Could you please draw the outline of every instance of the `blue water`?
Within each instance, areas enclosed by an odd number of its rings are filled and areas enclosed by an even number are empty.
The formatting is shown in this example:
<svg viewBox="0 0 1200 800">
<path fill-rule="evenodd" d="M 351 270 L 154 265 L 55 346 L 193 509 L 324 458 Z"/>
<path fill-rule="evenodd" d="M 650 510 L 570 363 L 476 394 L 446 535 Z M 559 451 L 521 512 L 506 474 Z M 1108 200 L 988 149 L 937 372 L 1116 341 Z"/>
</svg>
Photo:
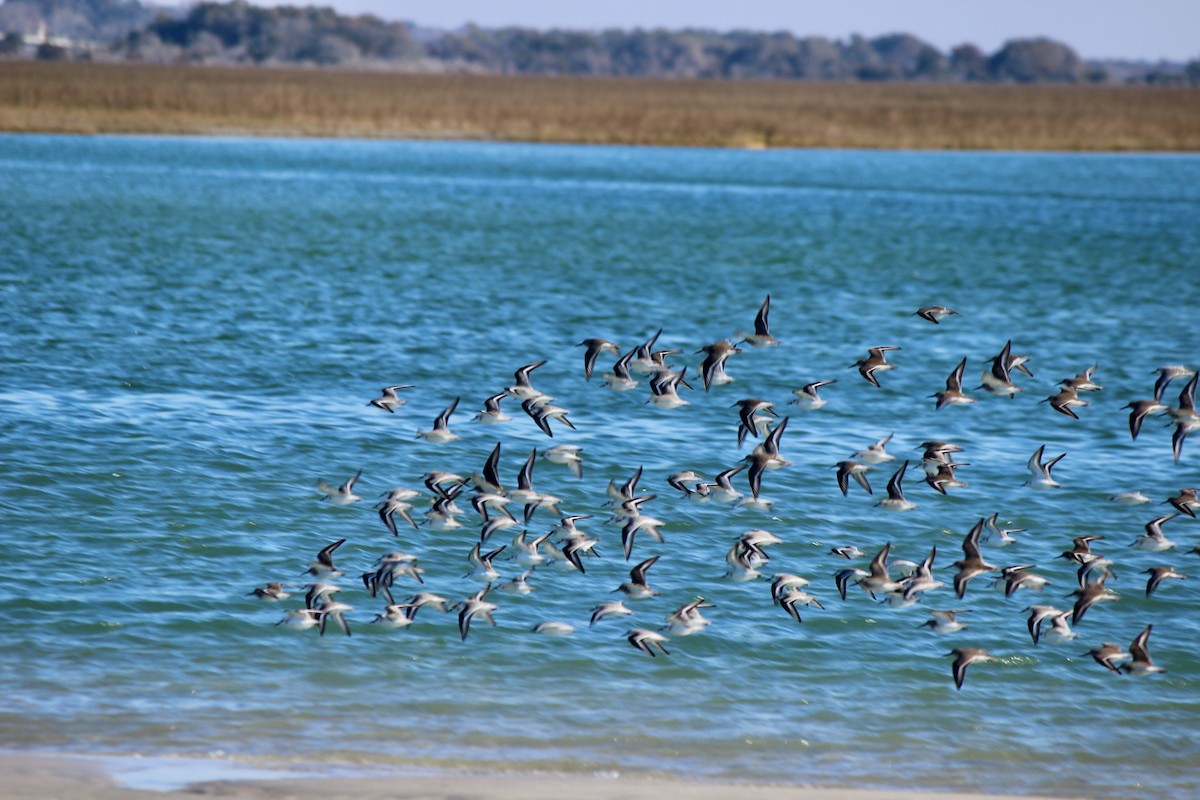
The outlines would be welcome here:
<svg viewBox="0 0 1200 800">
<path fill-rule="evenodd" d="M 77 753 L 171 755 L 406 770 L 544 771 L 1123 798 L 1178 798 L 1200 794 L 1200 618 L 1200 521 L 1179 517 L 1164 528 L 1176 547 L 1154 554 L 1129 545 L 1180 486 L 1200 485 L 1200 440 L 1173 463 L 1167 422 L 1153 417 L 1131 442 L 1124 403 L 1149 396 L 1157 366 L 1200 363 L 1200 157 L 715 151 L 480 144 L 0 136 L 0 617 L 3 628 L 0 746 Z M 462 529 L 387 532 L 371 508 L 384 489 L 419 484 L 426 470 L 477 471 L 497 441 L 508 485 L 530 449 L 562 442 L 584 446 L 585 477 L 540 460 L 533 478 L 603 542 L 585 574 L 539 567 L 529 597 L 494 594 L 496 628 L 477 623 L 460 643 L 454 615 L 426 609 L 406 631 L 369 624 L 382 605 L 356 579 L 382 553 L 399 548 L 420 555 L 428 589 L 458 601 L 476 591 L 465 556 L 480 527 L 465 501 Z M 909 609 L 875 605 L 861 589 L 838 598 L 832 545 L 856 544 L 870 555 L 890 541 L 893 559 L 918 560 L 937 545 L 936 576 L 949 582 L 966 529 L 988 513 L 1025 532 L 1011 546 L 984 545 L 991 564 L 1033 564 L 1053 585 L 1007 599 L 980 577 L 960 601 L 945 587 Z M 792 466 L 764 476 L 771 512 L 685 501 L 664 479 L 685 466 L 708 476 L 741 460 L 733 401 L 762 396 L 792 417 L 782 447 Z M 627 349 L 660 329 L 694 387 L 679 410 L 646 406 L 647 386 L 619 395 L 583 378 L 580 339 L 603 335 Z M 666 542 L 638 536 L 633 559 L 661 555 L 648 577 L 660 596 L 628 603 L 636 615 L 587 626 L 589 611 L 629 575 L 604 489 L 639 467 Z M 1114 561 L 1120 600 L 1091 609 L 1072 643 L 1032 645 L 1021 610 L 1034 601 L 1070 607 L 1075 569 L 1057 554 L 1085 533 Z M 269 580 L 299 583 L 318 549 L 343 537 L 337 556 L 352 638 L 275 626 L 285 609 L 246 595 Z M 764 527 L 783 539 L 762 571 L 803 574 L 826 608 L 805 610 L 799 626 L 771 602 L 767 581 L 730 582 L 723 555 L 741 532 Z M 894 468 L 926 438 L 959 442 L 966 486 L 938 496 L 911 464 L 906 489 L 919 508 L 899 515 L 874 506 Z M 577 427 L 546 438 L 510 399 L 511 422 L 490 428 L 470 420 L 485 397 L 511 384 L 514 368 L 542 358 L 533 385 L 557 398 Z M 1023 393 L 936 411 L 929 396 L 964 355 L 970 386 L 1008 338 L 1037 377 L 1016 376 Z M 768 292 L 778 348 L 748 349 L 728 362 L 733 383 L 702 391 L 697 348 L 748 329 Z M 649 659 L 623 640 L 631 624 L 649 627 L 698 594 L 714 602 L 706 631 L 667 642 L 670 655 Z M 1082 654 L 1104 641 L 1126 643 L 1152 622 L 1151 652 L 1166 674 L 1116 677 Z M 831 465 L 892 431 L 894 460 L 870 473 L 877 494 L 839 494 Z M 1058 381 L 1095 363 L 1102 389 L 1074 421 L 1041 404 Z M 1054 473 L 1063 487 L 1038 493 L 1025 486 L 1025 461 L 1038 445 L 1067 454 Z M 878 389 L 847 368 L 872 345 L 900 345 Z M 338 483 L 361 469 L 361 503 L 339 508 L 319 501 L 317 479 Z M 949 649 L 984 646 L 1000 661 L 972 666 L 961 692 L 951 683 Z M 457 395 L 456 441 L 438 446 L 414 438 Z M 970 609 L 968 630 L 941 637 L 919 627 L 930 609 Z M 803 383 L 831 377 L 827 407 L 810 412 L 785 404 Z M 1195 575 L 1145 598 L 1142 570 L 1161 563 Z M 395 415 L 367 406 L 382 385 L 415 384 Z M 911 313 L 935 302 L 962 312 L 936 328 Z M 535 636 L 529 628 L 551 618 L 578 628 L 564 640 Z M 1120 507 L 1108 495 L 1141 489 L 1153 505 Z M 532 537 L 555 523 L 544 509 L 529 524 Z"/>
</svg>

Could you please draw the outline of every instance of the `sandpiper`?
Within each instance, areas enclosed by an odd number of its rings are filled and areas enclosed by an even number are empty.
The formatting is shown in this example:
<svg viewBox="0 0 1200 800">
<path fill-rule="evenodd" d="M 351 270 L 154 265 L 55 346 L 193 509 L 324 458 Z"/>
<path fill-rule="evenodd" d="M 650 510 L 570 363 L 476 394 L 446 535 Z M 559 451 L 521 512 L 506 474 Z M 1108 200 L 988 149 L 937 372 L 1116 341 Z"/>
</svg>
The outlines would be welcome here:
<svg viewBox="0 0 1200 800">
<path fill-rule="evenodd" d="M 394 385 L 381 388 L 381 397 L 370 400 L 368 405 L 393 413 L 395 409 L 406 404 L 406 400 L 398 396 L 397 392 L 401 390 L 413 388 L 413 385 Z"/>
<path fill-rule="evenodd" d="M 914 602 L 921 599 L 921 594 L 943 587 L 945 583 L 934 578 L 932 572 L 933 564 L 937 554 L 937 547 L 933 546 L 930 552 L 902 582 L 901 599 L 906 602 Z M 894 598 L 892 600 L 895 606 Z"/>
<path fill-rule="evenodd" d="M 604 385 L 612 391 L 621 392 L 632 390 L 640 383 L 630 375 L 630 368 L 631 360 L 637 352 L 636 349 L 630 351 L 619 359 L 614 365 L 611 373 L 603 373 Z"/>
<path fill-rule="evenodd" d="M 316 608 L 329 600 L 333 594 L 341 591 L 340 587 L 326 582 L 315 582 L 302 587 L 307 589 L 305 597 L 305 608 L 310 609 Z"/>
<path fill-rule="evenodd" d="M 1178 512 L 1196 518 L 1195 509 L 1200 508 L 1200 489 L 1193 487 L 1186 487 L 1179 489 L 1178 494 L 1163 502 L 1168 503 L 1174 507 Z"/>
<path fill-rule="evenodd" d="M 1154 400 L 1161 401 L 1162 396 L 1169 383 L 1176 379 L 1185 377 L 1189 378 L 1193 377 L 1196 373 L 1188 367 L 1180 365 L 1170 365 L 1161 367 L 1155 371 L 1159 374 L 1154 387 Z"/>
<path fill-rule="evenodd" d="M 932 441 L 925 441 L 916 449 L 922 451 L 921 467 L 928 474 L 936 474 L 944 464 L 953 464 L 953 455 L 962 451 L 961 446 L 950 442 Z"/>
<path fill-rule="evenodd" d="M 1060 385 L 1078 392 L 1098 391 L 1104 388 L 1095 382 L 1092 378 L 1093 373 L 1098 369 L 1098 364 L 1095 364 L 1090 367 L 1076 374 L 1075 376 L 1061 380 Z"/>
<path fill-rule="evenodd" d="M 684 367 L 682 371 L 677 372 L 670 370 L 660 373 L 651 378 L 649 383 L 652 394 L 647 402 L 659 408 L 676 408 L 690 404 L 678 395 L 678 387 L 681 383 L 686 386 L 685 376 L 688 368 Z"/>
<path fill-rule="evenodd" d="M 531 540 L 527 539 L 527 531 L 523 530 L 515 535 L 512 542 L 513 548 L 516 553 L 514 557 L 518 564 L 523 566 L 532 567 L 546 562 L 547 556 L 541 553 L 540 548 L 554 534 L 553 529 Z"/>
<path fill-rule="evenodd" d="M 1027 462 L 1027 466 L 1032 476 L 1026 481 L 1026 485 L 1036 489 L 1047 489 L 1062 486 L 1059 482 L 1053 479 L 1052 472 L 1054 467 L 1067 453 L 1061 454 L 1047 461 L 1043 461 L 1045 445 L 1040 445 Z"/>
<path fill-rule="evenodd" d="M 610 480 L 606 491 L 612 502 L 611 504 L 618 505 L 634 497 L 640 480 L 643 473 L 643 467 L 639 466 L 627 481 L 620 485 L 616 484 L 615 481 Z"/>
<path fill-rule="evenodd" d="M 458 618 L 458 623 L 461 641 L 465 641 L 469 632 L 471 621 L 477 616 L 481 617 L 494 627 L 496 624 L 491 612 L 498 610 L 498 605 L 485 600 L 491 588 L 490 583 L 478 592 L 461 603 Z"/>
<path fill-rule="evenodd" d="M 626 639 L 632 646 L 649 655 L 655 657 L 654 647 L 665 655 L 670 655 L 662 643 L 668 641 L 668 637 L 660 633 L 643 628 L 632 628 L 626 634 Z"/>
<path fill-rule="evenodd" d="M 909 462 L 906 460 L 888 482 L 887 487 L 888 497 L 876 504 L 888 510 L 897 511 L 906 511 L 916 508 L 917 504 L 906 500 L 902 486 L 902 482 Z"/>
<path fill-rule="evenodd" d="M 774 429 L 770 429 L 768 434 L 763 442 L 756 446 L 753 452 L 743 459 L 749 464 L 747 475 L 752 495 L 755 499 L 759 498 L 763 471 L 773 470 L 788 466 L 792 463 L 780 456 L 780 440 L 789 422 L 790 417 L 784 417 Z"/>
<path fill-rule="evenodd" d="M 981 518 L 970 530 L 964 539 L 962 545 L 964 556 L 962 560 L 953 563 L 958 570 L 953 580 L 954 589 L 958 597 L 962 598 L 971 579 L 987 572 L 996 572 L 998 568 L 985 562 L 981 553 L 979 539 L 985 522 Z"/>
<path fill-rule="evenodd" d="M 954 655 L 955 659 L 952 665 L 952 673 L 956 689 L 961 690 L 967 669 L 971 664 L 979 662 L 995 661 L 999 660 L 983 648 L 956 648 L 947 655 Z"/>
<path fill-rule="evenodd" d="M 738 446 L 742 445 L 746 436 L 751 436 L 757 439 L 762 437 L 769 427 L 770 421 L 766 416 L 760 416 L 760 414 L 778 418 L 778 414 L 773 410 L 774 402 L 757 398 L 744 398 L 734 403 L 731 407 L 738 407 L 739 423 L 737 433 Z"/>
<path fill-rule="evenodd" d="M 319 577 L 338 577 L 344 575 L 343 571 L 337 570 L 333 562 L 333 553 L 347 540 L 343 538 L 336 541 L 321 549 L 316 556 L 316 560 L 309 565 L 304 573 Z"/>
<path fill-rule="evenodd" d="M 375 624 L 379 624 L 384 627 L 393 628 L 409 627 L 414 623 L 408 607 L 402 604 L 389 604 L 385 606 L 384 613 L 376 615 L 372 621 Z"/>
<path fill-rule="evenodd" d="M 521 366 L 514 371 L 514 384 L 504 389 L 507 393 L 522 400 L 526 400 L 542 396 L 541 392 L 535 389 L 530 382 L 530 374 L 536 369 L 544 365 L 546 360 L 539 361 Z"/>
<path fill-rule="evenodd" d="M 720 385 L 732 382 L 732 378 L 725 373 L 724 367 L 729 358 L 733 355 L 743 351 L 728 340 L 722 340 L 700 348 L 697 353 L 704 352 L 706 356 L 701 366 L 703 382 L 706 392 L 714 385 Z"/>
<path fill-rule="evenodd" d="M 985 371 L 981 377 L 981 387 L 994 394 L 1001 394 L 1012 397 L 1022 389 L 1014 384 L 1011 379 L 1011 370 L 1016 364 L 1011 353 L 1011 339 L 1005 343 L 1000 353 L 992 359 L 992 365 L 989 371 Z"/>
<path fill-rule="evenodd" d="M 517 488 L 509 492 L 509 498 L 514 502 L 520 503 L 525 506 L 524 521 L 528 524 L 537 508 L 545 502 L 549 506 L 553 506 L 558 498 L 540 493 L 535 490 L 532 483 L 532 474 L 537 452 L 535 448 L 530 453 L 518 474 L 518 484 Z"/>
<path fill-rule="evenodd" d="M 285 585 L 281 582 L 270 582 L 262 587 L 257 587 L 247 594 L 265 602 L 272 602 L 287 599 L 291 597 L 291 593 L 286 590 Z"/>
<path fill-rule="evenodd" d="M 936 325 L 949 316 L 954 315 L 961 315 L 956 311 L 941 304 L 919 308 L 914 314 Z"/>
<path fill-rule="evenodd" d="M 1078 637 L 1078 633 L 1072 630 L 1069 623 L 1070 611 L 1062 611 L 1050 617 L 1051 628 L 1047 631 L 1043 632 L 1041 638 L 1052 643 L 1070 641 Z"/>
<path fill-rule="evenodd" d="M 1177 512 L 1153 519 L 1144 526 L 1145 534 L 1141 535 L 1131 545 L 1136 548 L 1153 552 L 1160 552 L 1174 547 L 1176 543 L 1166 538 L 1161 526 L 1180 515 Z"/>
<path fill-rule="evenodd" d="M 968 613 L 968 609 L 957 609 L 955 610 L 930 610 L 931 618 L 917 627 L 921 628 L 928 627 L 932 632 L 940 634 L 947 634 L 964 630 L 969 626 L 957 620 L 957 615 L 961 613 Z"/>
<path fill-rule="evenodd" d="M 816 381 L 806 384 L 801 388 L 792 392 L 796 397 L 790 403 L 807 410 L 814 410 L 825 406 L 828 401 L 819 395 L 820 388 L 837 383 L 836 379 Z"/>
<path fill-rule="evenodd" d="M 328 600 L 317 608 L 320 613 L 317 626 L 319 635 L 324 635 L 327 622 L 331 619 L 347 637 L 351 635 L 350 627 L 344 615 L 348 611 L 353 610 L 352 606 L 342 602 L 333 600 Z"/>
<path fill-rule="evenodd" d="M 824 610 L 824 607 L 815 596 L 800 588 L 793 587 L 784 590 L 776 598 L 778 605 L 782 608 L 798 623 L 803 623 L 799 610 L 799 606 L 814 607 Z"/>
<path fill-rule="evenodd" d="M 836 572 L 834 576 L 836 586 L 842 600 L 846 600 L 848 586 L 850 582 L 858 583 L 862 579 L 869 576 L 871 574 L 858 568 L 846 568 Z"/>
<path fill-rule="evenodd" d="M 577 445 L 567 444 L 559 444 L 541 451 L 540 456 L 553 463 L 567 466 L 574 477 L 583 478 L 583 461 L 582 456 L 583 448 Z"/>
<path fill-rule="evenodd" d="M 481 553 L 480 543 L 475 543 L 468 555 L 468 560 L 473 566 L 472 571 L 463 576 L 489 584 L 500 576 L 493 564 L 494 559 L 504 551 L 507 546 L 503 545 L 485 554 Z"/>
<path fill-rule="evenodd" d="M 575 429 L 574 425 L 567 417 L 568 413 L 567 409 L 553 405 L 547 396 L 525 399 L 520 406 L 534 421 L 541 430 L 548 436 L 554 437 L 549 424 L 551 419 L 557 419 L 571 429 Z"/>
<path fill-rule="evenodd" d="M 499 476 L 499 460 L 501 452 L 501 443 L 497 442 L 487 458 L 480 472 L 472 473 L 470 479 L 477 491 L 481 490 L 490 493 L 503 495 L 505 491 Z"/>
<path fill-rule="evenodd" d="M 963 374 L 968 360 L 964 357 L 948 376 L 946 380 L 946 388 L 942 391 L 936 393 L 930 396 L 936 398 L 936 409 L 938 410 L 947 405 L 973 404 L 976 400 L 964 393 L 962 386 Z"/>
<path fill-rule="evenodd" d="M 502 392 L 489 396 L 484 402 L 484 409 L 476 413 L 473 419 L 484 424 L 498 424 L 509 421 L 513 418 L 501 410 L 500 406 L 500 402 L 504 399 L 510 396 L 507 392 Z"/>
<path fill-rule="evenodd" d="M 420 478 L 429 491 L 440 497 L 447 497 L 455 487 L 459 487 L 466 483 L 468 479 L 458 474 L 442 470 L 434 470 L 426 473 Z M 446 488 L 447 483 L 450 487 Z"/>
<path fill-rule="evenodd" d="M 878 372 L 894 369 L 895 365 L 888 363 L 886 359 L 886 352 L 902 350 L 896 346 L 876 346 L 868 349 L 868 356 L 856 362 L 850 368 L 857 367 L 860 375 L 874 386 L 879 387 L 880 385 L 876 376 Z"/>
<path fill-rule="evenodd" d="M 609 616 L 625 616 L 633 613 L 630 609 L 625 606 L 623 602 L 618 600 L 601 603 L 592 608 L 589 627 L 594 625 L 599 621 Z"/>
<path fill-rule="evenodd" d="M 286 611 L 284 617 L 274 624 L 296 629 L 304 630 L 316 627 L 320 622 L 322 611 L 310 608 L 303 608 L 301 609 L 290 609 Z"/>
<path fill-rule="evenodd" d="M 947 488 L 964 487 L 969 486 L 967 482 L 957 479 L 955 471 L 958 467 L 969 466 L 968 462 L 955 463 L 945 462 L 940 464 L 935 472 L 926 472 L 925 480 L 927 484 L 943 495 L 947 494 Z"/>
<path fill-rule="evenodd" d="M 630 570 L 630 581 L 621 584 L 616 590 L 625 594 L 631 599 L 641 599 L 657 595 L 657 591 L 651 588 L 646 581 L 646 573 L 658 560 L 660 556 L 654 556 L 639 563 Z"/>
<path fill-rule="evenodd" d="M 344 482 L 335 489 L 323 480 L 317 480 L 316 486 L 324 495 L 321 499 L 340 506 L 346 505 L 363 500 L 360 496 L 353 494 L 353 487 L 362 474 L 360 469 L 355 475 Z"/>
<path fill-rule="evenodd" d="M 532 568 L 525 570 L 517 576 L 508 581 L 493 585 L 495 589 L 510 594 L 524 596 L 532 593 L 536 587 L 527 580 L 534 573 Z"/>
<path fill-rule="evenodd" d="M 712 485 L 707 488 L 706 493 L 709 498 L 718 502 L 731 503 L 743 497 L 743 493 L 734 487 L 731 482 L 733 477 L 747 467 L 747 463 L 741 463 L 717 474 Z M 697 488 L 703 486 L 707 484 L 700 484 Z"/>
<path fill-rule="evenodd" d="M 702 476 L 694 471 L 690 470 L 683 470 L 668 475 L 666 479 L 669 485 L 686 496 L 695 491 L 695 486 L 704 480 Z"/>
<path fill-rule="evenodd" d="M 1089 402 L 1078 397 L 1076 389 L 1069 386 L 1063 386 L 1057 393 L 1046 398 L 1042 402 L 1047 402 L 1056 411 L 1074 419 L 1079 419 L 1073 408 L 1089 406 Z"/>
<path fill-rule="evenodd" d="M 1017 591 L 1023 588 L 1038 591 L 1050 584 L 1049 580 L 1032 572 L 1036 564 L 1010 565 L 1001 569 L 1001 577 L 997 580 L 997 584 L 1003 584 L 1006 597 L 1010 597 Z"/>
<path fill-rule="evenodd" d="M 635 536 L 638 531 L 644 531 L 657 541 L 663 542 L 664 540 L 659 530 L 664 523 L 663 521 L 641 512 L 639 507 L 641 503 L 654 498 L 654 494 L 626 502 L 630 512 L 624 516 L 621 532 L 622 547 L 626 561 L 630 559 Z"/>
<path fill-rule="evenodd" d="M 1077 625 L 1082 619 L 1091 606 L 1099 602 L 1114 602 L 1120 599 L 1119 595 L 1114 591 L 1106 587 L 1105 582 L 1106 577 L 1103 577 L 1099 580 L 1089 583 L 1072 593 L 1077 599 L 1073 608 L 1071 621 L 1073 625 Z"/>
<path fill-rule="evenodd" d="M 661 328 L 646 341 L 634 348 L 632 352 L 632 359 L 629 363 L 630 369 L 638 374 L 645 375 L 656 374 L 660 369 L 660 364 L 654 361 L 653 352 L 655 345 L 664 330 Z"/>
<path fill-rule="evenodd" d="M 866 575 L 859 578 L 856 582 L 863 589 L 875 600 L 877 593 L 885 593 L 893 591 L 900 587 L 899 583 L 891 579 L 888 568 L 888 557 L 890 553 L 891 543 L 889 542 L 880 549 L 872 560 L 869 566 L 869 571 Z"/>
<path fill-rule="evenodd" d="M 837 484 L 844 497 L 848 495 L 849 480 L 853 478 L 868 494 L 873 494 L 866 473 L 870 468 L 869 466 L 852 460 L 839 461 L 835 466 L 837 470 Z"/>
<path fill-rule="evenodd" d="M 776 573 L 773 577 L 771 583 L 772 596 L 774 601 L 778 603 L 780 597 L 789 590 L 802 588 L 809 585 L 810 581 L 800 576 L 789 573 Z"/>
<path fill-rule="evenodd" d="M 1148 641 L 1153 625 L 1147 625 L 1135 638 L 1131 644 L 1129 650 L 1131 658 L 1127 663 L 1121 666 L 1121 670 L 1127 674 L 1142 675 L 1167 672 L 1165 669 L 1154 664 L 1151 659 L 1148 648 Z"/>
<path fill-rule="evenodd" d="M 1174 460 L 1177 464 L 1181 456 L 1183 445 L 1189 433 L 1200 428 L 1200 415 L 1195 408 L 1195 394 L 1200 372 L 1196 372 L 1179 395 L 1178 407 L 1167 409 L 1177 425 L 1172 437 L 1172 444 Z"/>
<path fill-rule="evenodd" d="M 1130 409 L 1129 420 L 1129 427 L 1132 439 L 1136 440 L 1140 432 L 1145 417 L 1151 414 L 1156 414 L 1168 411 L 1169 407 L 1158 400 L 1142 400 L 1140 401 L 1133 401 L 1122 407 Z"/>
<path fill-rule="evenodd" d="M 875 465 L 889 461 L 894 460 L 895 456 L 886 452 L 886 447 L 895 434 L 888 434 L 888 435 L 874 442 L 864 449 L 856 452 L 852 454 L 851 458 L 870 465 Z"/>
<path fill-rule="evenodd" d="M 448 407 L 441 412 L 435 419 L 432 428 L 428 430 L 420 430 L 416 432 L 417 437 L 432 443 L 444 443 L 458 439 L 459 436 L 451 432 L 448 426 L 449 420 L 459 402 L 459 398 L 455 397 Z"/>
<path fill-rule="evenodd" d="M 1142 574 L 1148 574 L 1152 577 L 1148 579 L 1146 587 L 1146 596 L 1149 597 L 1156 591 L 1164 580 L 1171 579 L 1186 579 L 1186 575 L 1179 572 L 1170 566 L 1158 566 L 1144 570 Z"/>
<path fill-rule="evenodd" d="M 586 338 L 576 346 L 582 346 L 586 348 L 584 354 L 584 364 L 585 378 L 590 381 L 599 353 L 608 352 L 618 356 L 621 354 L 617 344 L 602 338 Z"/>
<path fill-rule="evenodd" d="M 702 597 L 698 597 L 694 600 L 686 603 L 665 617 L 666 625 L 662 628 L 675 635 L 685 636 L 700 632 L 710 624 L 710 620 L 706 619 L 699 611 L 704 608 L 715 608 L 714 604 Z"/>
<path fill-rule="evenodd" d="M 1109 642 L 1103 642 L 1100 647 L 1093 648 L 1087 652 L 1096 662 L 1115 674 L 1120 674 L 1119 662 L 1130 659 L 1131 655 L 1125 651 L 1120 645 Z"/>
<path fill-rule="evenodd" d="M 755 330 L 754 334 L 737 334 L 743 337 L 742 341 L 756 347 L 777 346 L 780 342 L 769 331 L 768 319 L 770 310 L 770 295 L 768 294 L 757 312 L 754 324 Z"/>
<path fill-rule="evenodd" d="M 386 492 L 383 500 L 377 504 L 376 509 L 380 518 L 393 536 L 398 536 L 398 532 L 394 517 L 399 515 L 410 525 L 415 529 L 417 524 L 409 513 L 413 507 L 408 501 L 420 495 L 414 490 L 398 487 Z"/>
<path fill-rule="evenodd" d="M 1035 645 L 1039 643 L 1043 623 L 1047 620 L 1070 612 L 1064 612 L 1059 609 L 1049 605 L 1031 605 L 1023 610 L 1030 613 L 1027 623 L 1028 629 L 1032 640 Z"/>
<path fill-rule="evenodd" d="M 421 609 L 427 606 L 434 608 L 442 612 L 446 612 L 450 609 L 447 599 L 439 595 L 426 592 L 417 592 L 409 598 L 401 605 L 408 610 L 408 614 L 411 620 L 415 621 L 416 616 Z"/>
<path fill-rule="evenodd" d="M 1013 543 L 1017 541 L 1013 534 L 1025 532 L 1026 529 L 1012 529 L 999 527 L 998 520 L 998 512 L 994 512 L 988 517 L 984 521 L 985 528 L 989 531 L 986 541 L 1001 546 Z M 993 543 L 993 535 L 996 539 Z"/>
</svg>

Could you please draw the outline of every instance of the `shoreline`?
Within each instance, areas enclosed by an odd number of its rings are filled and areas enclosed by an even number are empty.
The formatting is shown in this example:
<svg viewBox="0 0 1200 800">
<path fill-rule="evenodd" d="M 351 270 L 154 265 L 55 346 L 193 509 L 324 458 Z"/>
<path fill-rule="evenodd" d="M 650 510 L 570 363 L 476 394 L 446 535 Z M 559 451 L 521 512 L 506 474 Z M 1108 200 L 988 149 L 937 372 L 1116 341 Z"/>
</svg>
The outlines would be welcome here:
<svg viewBox="0 0 1200 800">
<path fill-rule="evenodd" d="M 217 796 L 239 800 L 469 800 L 553 800 L 570 796 L 574 800 L 658 800 L 667 789 L 697 800 L 723 800 L 734 796 L 746 800 L 915 800 L 932 797 L 938 800 L 998 800 L 1012 795 L 914 790 L 878 790 L 798 785 L 708 782 L 611 776 L 574 776 L 547 774 L 413 774 L 402 772 L 301 771 L 283 764 L 246 765 L 229 758 L 212 759 L 65 754 L 0 750 L 0 780 L 6 800 L 142 800 L 170 800 Z M 1020 796 L 1024 800 L 1064 800 L 1040 796 Z"/>
<path fill-rule="evenodd" d="M 1200 152 L 1200 88 L 889 83 L 866 84 L 792 81 L 493 76 L 87 63 L 0 62 L 0 130 L 11 133 L 222 135 L 477 141 L 773 149 L 828 149 L 1067 152 Z"/>
</svg>

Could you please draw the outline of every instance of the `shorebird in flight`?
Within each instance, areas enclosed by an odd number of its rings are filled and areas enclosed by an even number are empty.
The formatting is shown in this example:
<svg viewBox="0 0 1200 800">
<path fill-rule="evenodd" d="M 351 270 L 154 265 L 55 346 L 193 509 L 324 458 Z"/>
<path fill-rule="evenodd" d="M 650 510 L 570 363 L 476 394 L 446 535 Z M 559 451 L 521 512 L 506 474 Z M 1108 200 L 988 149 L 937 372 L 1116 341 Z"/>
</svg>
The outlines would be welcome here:
<svg viewBox="0 0 1200 800">
<path fill-rule="evenodd" d="M 949 316 L 954 315 L 960 315 L 958 312 L 945 306 L 937 305 L 919 308 L 914 314 L 936 325 Z"/>
<path fill-rule="evenodd" d="M 370 400 L 368 405 L 393 413 L 395 409 L 406 404 L 406 400 L 398 396 L 397 392 L 401 390 L 413 388 L 413 385 L 394 385 L 381 388 L 381 397 Z"/>
<path fill-rule="evenodd" d="M 886 352 L 902 350 L 897 346 L 876 346 L 868 349 L 868 356 L 856 362 L 850 368 L 857 367 L 860 375 L 874 386 L 881 387 L 875 373 L 893 369 L 896 366 L 886 361 Z"/>
<path fill-rule="evenodd" d="M 317 480 L 316 486 L 324 495 L 321 499 L 329 502 L 334 505 L 348 505 L 363 499 L 353 493 L 354 486 L 362 474 L 360 469 L 355 475 L 344 482 L 335 489 L 323 480 Z"/>
</svg>

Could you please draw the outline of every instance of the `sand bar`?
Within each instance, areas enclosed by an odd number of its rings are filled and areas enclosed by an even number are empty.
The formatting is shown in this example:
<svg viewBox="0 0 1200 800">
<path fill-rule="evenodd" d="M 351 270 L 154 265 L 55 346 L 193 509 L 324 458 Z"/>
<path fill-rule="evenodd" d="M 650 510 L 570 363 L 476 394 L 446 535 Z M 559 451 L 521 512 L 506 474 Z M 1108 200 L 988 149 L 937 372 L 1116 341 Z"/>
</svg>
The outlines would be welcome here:
<svg viewBox="0 0 1200 800">
<path fill-rule="evenodd" d="M 0 754 L 0 782 L 5 800 L 170 800 L 174 798 L 219 797 L 240 800 L 377 800 L 559 800 L 658 800 L 664 796 L 715 800 L 734 797 L 745 800 L 898 800 L 935 797 L 941 800 L 982 800 L 1003 795 L 866 790 L 796 786 L 706 783 L 602 777 L 448 775 L 433 776 L 381 775 L 362 777 L 300 777 L 282 770 L 279 778 L 266 778 L 268 769 L 201 760 L 89 758 L 9 752 Z M 211 775 L 221 773 L 239 777 L 212 780 Z M 1024 800 L 1050 800 L 1025 795 Z"/>
</svg>

